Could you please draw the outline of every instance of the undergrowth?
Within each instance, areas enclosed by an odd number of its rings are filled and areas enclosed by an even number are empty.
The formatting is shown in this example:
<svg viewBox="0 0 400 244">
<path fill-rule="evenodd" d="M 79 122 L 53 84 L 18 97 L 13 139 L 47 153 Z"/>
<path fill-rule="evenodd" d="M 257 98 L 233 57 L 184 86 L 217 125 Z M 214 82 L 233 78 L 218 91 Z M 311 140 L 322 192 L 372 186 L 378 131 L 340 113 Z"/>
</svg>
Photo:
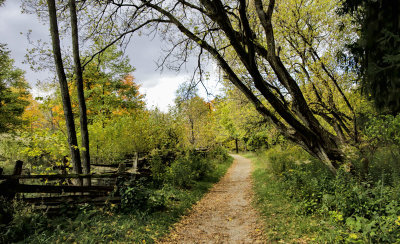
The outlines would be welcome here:
<svg viewBox="0 0 400 244">
<path fill-rule="evenodd" d="M 165 165 L 164 173 L 162 182 L 148 178 L 140 178 L 130 182 L 125 182 L 121 185 L 120 192 L 123 200 L 120 205 L 108 204 L 100 208 L 88 205 L 82 205 L 74 209 L 66 208 L 60 216 L 49 218 L 39 213 L 15 217 L 7 227 L 3 225 L 0 241 L 2 243 L 14 242 L 27 243 L 106 243 L 110 242 L 117 243 L 153 243 L 159 238 L 168 233 L 171 225 L 179 220 L 208 190 L 226 171 L 232 162 L 232 158 L 228 156 L 224 150 L 213 151 L 206 156 L 200 156 L 192 154 L 184 154 L 169 166 Z M 185 176 L 181 173 L 174 172 L 183 170 L 193 175 L 189 181 L 183 182 L 176 179 Z M 25 223 L 32 223 L 32 219 L 38 222 L 29 228 Z M 185 167 L 174 168 L 173 164 L 185 165 Z M 176 174 L 175 179 L 168 178 L 168 174 Z M 21 209 L 30 209 L 26 208 L 20 208 L 15 212 L 20 212 Z"/>
<path fill-rule="evenodd" d="M 264 216 L 266 225 L 266 232 L 270 241 L 279 241 L 292 243 L 305 242 L 328 243 L 400 243 L 400 205 L 398 200 L 400 195 L 400 187 L 398 179 L 399 165 L 392 161 L 396 159 L 391 158 L 391 171 L 381 169 L 389 163 L 380 161 L 381 157 L 387 159 L 390 152 L 385 153 L 383 149 L 377 154 L 370 158 L 369 173 L 366 178 L 361 178 L 356 174 L 352 174 L 344 167 L 339 170 L 336 176 L 332 175 L 321 163 L 311 157 L 297 146 L 288 146 L 284 148 L 277 146 L 267 151 L 254 154 L 249 154 L 245 156 L 252 158 L 256 166 L 253 175 L 255 184 L 254 188 L 257 196 L 256 204 Z"/>
<path fill-rule="evenodd" d="M 327 220 L 320 216 L 315 214 L 307 215 L 300 214 L 302 207 L 298 204 L 294 203 L 287 194 L 278 176 L 274 174 L 268 161 L 262 153 L 258 154 L 252 153 L 244 155 L 253 160 L 254 166 L 253 177 L 255 196 L 255 205 L 260 212 L 264 220 L 265 226 L 264 232 L 269 242 L 296 243 L 302 243 L 317 242 L 321 237 L 321 233 L 325 233 L 323 239 L 330 240 L 330 242 L 335 239 L 334 235 L 328 231 L 335 227 L 329 224 Z"/>
</svg>

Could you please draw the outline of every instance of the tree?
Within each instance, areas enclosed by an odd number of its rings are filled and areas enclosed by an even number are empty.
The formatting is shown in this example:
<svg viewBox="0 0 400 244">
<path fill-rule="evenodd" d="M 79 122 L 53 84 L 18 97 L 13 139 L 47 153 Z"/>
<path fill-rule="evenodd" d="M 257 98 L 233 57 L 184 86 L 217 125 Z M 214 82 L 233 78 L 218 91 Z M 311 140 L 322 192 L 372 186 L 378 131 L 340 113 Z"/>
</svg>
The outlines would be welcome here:
<svg viewBox="0 0 400 244">
<path fill-rule="evenodd" d="M 74 172 L 80 174 L 82 173 L 82 169 L 80 155 L 76 135 L 74 119 L 71 104 L 68 85 L 64 69 L 60 46 L 59 34 L 57 20 L 57 14 L 55 2 L 54 0 L 49 0 L 47 1 L 50 24 L 50 32 L 52 40 L 52 45 L 55 65 L 60 85 L 61 95 L 62 99 L 63 107 L 67 130 L 68 137 L 68 141 Z"/>
<path fill-rule="evenodd" d="M 75 0 L 70 0 L 69 3 L 71 23 L 72 35 L 72 43 L 74 62 L 75 74 L 76 76 L 77 90 L 79 105 L 80 124 L 81 134 L 82 148 L 83 154 L 82 152 L 83 173 L 88 174 L 90 173 L 90 162 L 89 141 L 89 137 L 87 116 L 87 112 L 84 92 L 83 75 L 80 56 L 79 47 L 78 32 L 77 15 L 76 4 Z M 84 180 L 84 185 L 90 185 L 90 178 Z"/>
<path fill-rule="evenodd" d="M 216 99 L 215 104 L 215 114 L 217 122 L 219 126 L 217 130 L 218 140 L 225 144 L 235 148 L 236 152 L 240 151 L 238 147 L 242 147 L 246 150 L 252 150 L 262 148 L 262 147 L 267 148 L 269 144 L 269 139 L 273 140 L 275 135 L 272 128 L 268 128 L 268 123 L 266 123 L 261 115 L 253 107 L 242 93 L 228 84 L 225 87 L 223 96 Z M 234 146 L 228 144 L 233 141 Z"/>
<path fill-rule="evenodd" d="M 157 2 L 149 1 L 108 1 L 109 5 L 96 5 L 101 9 L 106 8 L 115 20 L 117 16 L 123 19 L 119 34 L 115 41 L 120 40 L 125 36 L 133 33 L 138 29 L 151 24 L 172 42 L 171 48 L 167 54 L 169 58 L 175 50 L 175 56 L 185 61 L 187 56 L 191 52 L 196 52 L 200 55 L 208 54 L 216 61 L 228 80 L 238 88 L 251 102 L 262 116 L 271 123 L 287 138 L 300 145 L 310 153 L 321 160 L 334 174 L 345 159 L 341 147 L 347 140 L 326 126 L 326 122 L 321 122 L 317 117 L 306 98 L 296 77 L 285 65 L 280 52 L 280 45 L 277 41 L 275 34 L 274 14 L 279 7 L 274 0 L 267 2 L 260 0 L 249 1 L 241 0 L 236 2 L 216 0 L 202 0 L 198 2 L 192 1 L 178 0 Z M 122 17 L 128 7 L 133 14 L 130 18 Z M 270 75 L 266 74 L 265 69 L 266 65 L 272 71 Z M 229 58 L 225 55 L 228 51 L 232 53 Z M 331 120 L 338 120 L 337 116 L 332 116 Z M 307 4 L 318 4 L 307 0 Z M 330 13 L 331 17 L 334 12 L 334 8 Z M 319 70 L 325 69 L 320 65 Z M 113 23 L 118 26 L 118 21 Z M 239 73 L 237 67 L 241 68 Z M 159 26 L 165 24 L 163 28 Z"/>
<path fill-rule="evenodd" d="M 349 129 L 349 124 L 355 124 L 355 112 L 346 96 L 349 86 L 344 86 L 337 78 L 343 75 L 341 68 L 323 59 L 324 48 L 331 44 L 324 34 L 332 30 L 309 24 L 316 13 L 309 12 L 296 16 L 294 23 L 300 23 L 298 30 L 303 30 L 295 39 L 311 36 L 318 42 L 322 41 L 325 45 L 317 45 L 318 49 L 306 38 L 302 40 L 300 48 L 283 44 L 283 40 L 277 36 L 277 15 L 282 7 L 281 2 L 256 0 L 252 1 L 241 0 L 237 2 L 214 0 L 189 1 L 183 0 L 154 2 L 141 0 L 122 1 L 118 0 L 103 2 L 94 0 L 83 2 L 80 9 L 86 12 L 85 39 L 94 41 L 103 40 L 103 45 L 94 52 L 89 61 L 117 43 L 122 45 L 128 43 L 132 34 L 139 30 L 147 30 L 151 33 L 155 31 L 160 33 L 171 45 L 160 65 L 170 67 L 175 63 L 178 70 L 191 54 L 198 54 L 198 70 L 200 82 L 204 74 L 201 60 L 212 57 L 218 64 L 227 79 L 241 91 L 268 123 L 272 124 L 287 138 L 300 145 L 311 154 L 319 158 L 334 174 L 345 158 L 341 149 L 344 144 L 351 142 L 357 145 L 358 135 L 356 125 Z M 291 67 L 282 53 L 288 49 L 306 51 L 307 56 L 312 59 L 303 70 Z M 287 12 L 306 9 L 310 6 L 321 6 L 320 1 L 295 0 Z M 315 110 L 315 101 L 308 99 L 306 89 L 318 91 L 319 87 L 312 85 L 320 82 L 329 81 L 322 92 L 314 92 L 314 96 L 323 106 Z M 340 99 L 353 116 L 349 116 L 341 110 L 343 106 L 332 109 L 337 105 L 331 105 L 332 99 L 320 99 L 325 93 L 331 98 Z M 320 17 L 339 19 L 335 14 L 335 6 L 325 12 L 316 14 Z M 312 81 L 303 84 L 296 72 L 300 70 L 305 78 L 311 67 L 314 74 L 306 78 Z M 322 35 L 312 36 L 315 27 L 320 28 Z M 339 2 L 333 2 L 331 6 Z"/>
<path fill-rule="evenodd" d="M 23 76 L 23 71 L 13 66 L 13 61 L 10 57 L 10 51 L 8 51 L 5 44 L 0 44 L 0 115 L 1 113 L 0 122 L 0 133 L 8 132 L 23 124 L 24 119 L 21 117 L 24 111 L 26 106 L 29 104 L 28 100 L 29 94 L 28 89 L 29 87 Z"/>
<path fill-rule="evenodd" d="M 37 128 L 44 127 L 47 123 L 45 116 L 45 115 L 41 109 L 41 104 L 30 95 L 26 98 L 29 104 L 25 109 L 23 115 L 22 113 L 22 118 L 26 121 L 27 121 L 26 129 L 32 131 Z"/>
<path fill-rule="evenodd" d="M 356 24 L 360 27 L 358 39 L 349 45 L 353 56 L 363 79 L 361 83 L 362 89 L 365 94 L 374 101 L 377 108 L 382 111 L 386 110 L 393 114 L 400 113 L 400 96 L 398 95 L 400 90 L 400 60 L 399 56 L 400 46 L 400 17 L 398 13 L 400 12 L 400 4 L 398 1 L 382 0 L 375 1 L 371 0 L 363 0 L 359 1 L 349 0 L 343 0 L 343 4 L 342 13 L 351 13 Z"/>
<path fill-rule="evenodd" d="M 83 74 L 84 83 L 87 97 L 87 105 L 89 112 L 89 123 L 96 119 L 101 119 L 105 121 L 116 115 L 127 114 L 144 108 L 144 95 L 139 93 L 140 86 L 135 82 L 135 78 L 130 74 L 135 70 L 129 63 L 129 59 L 120 51 L 114 46 L 103 52 L 100 59 L 96 59 L 86 65 Z"/>
<path fill-rule="evenodd" d="M 238 118 L 233 116 L 238 114 L 236 113 L 232 113 L 232 112 L 231 108 L 227 102 L 226 102 L 220 106 L 218 110 L 219 114 L 219 122 L 223 129 L 226 133 L 227 134 L 226 136 L 228 140 L 234 140 L 235 144 L 235 149 L 236 153 L 239 153 L 239 140 L 242 140 L 244 135 L 244 130 L 238 126 L 236 122 Z"/>
<path fill-rule="evenodd" d="M 215 137 L 213 131 L 214 129 L 213 106 L 211 102 L 207 102 L 197 94 L 197 90 L 195 87 L 191 87 L 184 83 L 177 91 L 176 94 L 175 105 L 176 103 L 176 116 L 181 118 L 187 130 L 188 140 L 192 147 L 208 147 L 212 145 L 215 140 L 214 139 Z"/>
</svg>

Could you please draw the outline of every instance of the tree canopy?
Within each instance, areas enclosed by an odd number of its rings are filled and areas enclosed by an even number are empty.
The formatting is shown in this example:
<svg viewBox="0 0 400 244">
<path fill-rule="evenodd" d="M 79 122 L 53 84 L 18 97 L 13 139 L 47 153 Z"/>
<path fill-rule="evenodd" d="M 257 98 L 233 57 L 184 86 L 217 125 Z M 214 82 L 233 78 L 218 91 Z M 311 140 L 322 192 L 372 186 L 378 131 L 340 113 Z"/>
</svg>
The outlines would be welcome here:
<svg viewBox="0 0 400 244">
<path fill-rule="evenodd" d="M 6 132 L 11 130 L 23 124 L 24 121 L 22 117 L 21 117 L 26 107 L 29 103 L 27 99 L 29 94 L 28 89 L 29 87 L 23 76 L 24 72 L 13 65 L 14 61 L 10 57 L 10 52 L 7 48 L 5 44 L 0 44 L 0 115 L 1 113 L 0 122 L 0 133 Z"/>
<path fill-rule="evenodd" d="M 399 18 L 400 5 L 398 1 L 382 0 L 375 1 L 369 0 L 356 1 L 352 0 L 343 0 L 342 12 L 352 14 L 355 24 L 360 27 L 358 37 L 355 42 L 348 43 L 354 58 L 362 77 L 362 89 L 365 94 L 374 101 L 377 108 L 382 111 L 396 114 L 400 112 L 400 96 L 398 95 L 400 90 L 400 60 L 399 56 L 400 48 L 400 16 Z"/>
<path fill-rule="evenodd" d="M 231 2 L 227 1 L 157 1 L 131 1 L 91 2 L 91 7 L 85 9 L 90 12 L 88 19 L 93 21 L 96 16 L 102 16 L 101 20 L 95 19 L 100 23 L 111 20 L 113 26 L 96 24 L 94 28 L 90 28 L 88 35 L 104 38 L 105 29 L 112 33 L 106 40 L 110 43 L 130 39 L 126 37 L 145 27 L 158 32 L 170 43 L 170 48 L 167 52 L 163 64 L 174 64 L 166 60 L 183 60 L 176 65 L 178 69 L 189 54 L 198 54 L 198 71 L 201 76 L 203 68 L 201 64 L 204 57 L 211 57 L 216 61 L 227 79 L 245 95 L 263 117 L 289 139 L 299 144 L 310 153 L 323 161 L 334 173 L 343 160 L 341 145 L 352 140 L 357 141 L 357 131 L 354 120 L 354 110 L 346 96 L 351 86 L 347 79 L 341 81 L 341 77 L 348 77 L 346 73 L 338 68 L 334 60 L 334 54 L 340 46 L 330 46 L 333 38 L 345 38 L 346 34 L 339 35 L 336 26 L 341 20 L 335 16 L 338 2 L 326 1 L 294 1 L 289 4 L 274 1 L 264 2 L 260 0 Z M 322 17 L 331 15 L 336 17 L 330 21 Z M 339 111 L 338 106 L 346 107 Z"/>
<path fill-rule="evenodd" d="M 123 48 L 135 33 L 148 34 L 158 33 L 167 45 L 159 66 L 179 70 L 187 61 L 189 56 L 197 55 L 196 83 L 202 82 L 206 75 L 204 71 L 204 61 L 211 59 L 217 63 L 224 80 L 241 92 L 263 118 L 263 123 L 274 125 L 277 131 L 288 139 L 296 143 L 323 162 L 334 173 L 345 160 L 343 146 L 350 144 L 359 147 L 361 138 L 358 119 L 358 113 L 364 113 L 360 96 L 356 93 L 357 79 L 356 70 L 344 68 L 343 56 L 348 57 L 345 44 L 354 38 L 355 27 L 348 14 L 336 15 L 341 8 L 341 1 L 312 0 L 264 1 L 260 0 L 248 1 L 243 0 L 236 2 L 217 0 L 188 1 L 184 0 L 170 1 L 114 0 L 105 2 L 92 0 L 78 3 L 78 14 L 83 44 L 90 51 L 88 57 L 83 61 L 84 67 L 90 69 L 90 61 L 103 58 L 103 53 L 117 44 Z M 67 6 L 60 3 L 59 16 L 65 34 L 69 32 L 68 12 L 62 10 Z M 44 17 L 40 1 L 30 0 L 24 5 L 33 7 L 33 11 Z M 242 132 L 236 133 L 235 137 L 246 138 Z"/>
</svg>

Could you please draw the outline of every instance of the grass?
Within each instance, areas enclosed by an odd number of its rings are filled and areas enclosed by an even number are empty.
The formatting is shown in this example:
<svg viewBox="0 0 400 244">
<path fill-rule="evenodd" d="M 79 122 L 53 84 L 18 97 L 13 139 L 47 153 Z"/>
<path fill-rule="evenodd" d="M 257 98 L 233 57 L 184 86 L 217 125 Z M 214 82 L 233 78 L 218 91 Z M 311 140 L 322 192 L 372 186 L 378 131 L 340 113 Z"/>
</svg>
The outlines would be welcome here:
<svg viewBox="0 0 400 244">
<path fill-rule="evenodd" d="M 317 215 L 305 215 L 300 213 L 301 206 L 295 201 L 289 198 L 282 187 L 280 183 L 270 171 L 268 161 L 261 154 L 250 153 L 243 155 L 252 160 L 254 164 L 253 178 L 255 195 L 255 205 L 261 214 L 265 224 L 265 232 L 267 239 L 271 242 L 294 243 L 330 243 L 335 242 L 336 238 L 335 232 L 331 230 L 336 228 L 329 224 L 329 220 L 323 216 Z"/>
<path fill-rule="evenodd" d="M 226 172 L 232 162 L 232 158 L 224 162 L 218 163 L 215 170 L 201 181 L 196 182 L 190 189 L 181 189 L 172 187 L 168 187 L 168 194 L 173 195 L 173 200 L 165 209 L 154 212 L 138 211 L 133 210 L 127 213 L 123 213 L 113 210 L 114 206 L 99 208 L 94 208 L 87 206 L 82 206 L 70 217 L 64 216 L 47 220 L 45 226 L 36 230 L 34 234 L 27 237 L 20 243 L 103 243 L 107 242 L 120 243 L 153 243 L 159 238 L 169 233 L 170 227 L 179 220 L 181 216 L 187 213 L 193 204 L 200 200 L 213 184 L 217 182 Z"/>
</svg>

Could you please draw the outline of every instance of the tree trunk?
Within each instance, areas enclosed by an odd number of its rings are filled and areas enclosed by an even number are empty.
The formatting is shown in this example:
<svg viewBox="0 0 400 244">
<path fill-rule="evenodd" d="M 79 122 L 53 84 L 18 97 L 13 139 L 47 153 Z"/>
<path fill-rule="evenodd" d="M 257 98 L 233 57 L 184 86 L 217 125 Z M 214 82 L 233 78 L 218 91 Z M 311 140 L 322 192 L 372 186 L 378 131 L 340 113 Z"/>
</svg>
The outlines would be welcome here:
<svg viewBox="0 0 400 244">
<path fill-rule="evenodd" d="M 194 123 L 193 119 L 189 118 L 189 120 L 191 128 L 191 137 L 190 141 L 193 146 L 195 144 L 195 140 L 194 127 Z"/>
<path fill-rule="evenodd" d="M 237 155 L 239 152 L 238 144 L 238 140 L 236 137 L 235 140 L 235 148 Z"/>
<path fill-rule="evenodd" d="M 77 17 L 76 4 L 75 0 L 70 0 L 69 5 L 71 18 L 72 38 L 72 44 L 74 60 L 75 71 L 77 86 L 77 90 L 79 105 L 80 118 L 81 138 L 82 146 L 84 149 L 82 153 L 83 174 L 90 174 L 90 161 L 89 142 L 89 138 L 87 118 L 87 112 L 85 99 L 84 94 L 83 76 L 82 71 L 79 49 L 79 42 L 77 21 Z M 85 178 L 83 181 L 84 185 L 91 185 L 90 178 Z"/>
<path fill-rule="evenodd" d="M 58 28 L 56 8 L 55 4 L 55 0 L 47 0 L 48 6 L 50 26 L 50 32 L 51 34 L 53 51 L 56 68 L 57 73 L 60 85 L 61 94 L 63 105 L 64 114 L 66 122 L 68 141 L 74 172 L 78 174 L 82 174 L 82 169 L 76 134 L 73 114 L 70 99 L 68 88 L 68 85 L 64 69 L 63 64 L 60 47 L 59 33 Z M 82 182 L 78 180 L 78 184 L 81 184 Z"/>
</svg>

